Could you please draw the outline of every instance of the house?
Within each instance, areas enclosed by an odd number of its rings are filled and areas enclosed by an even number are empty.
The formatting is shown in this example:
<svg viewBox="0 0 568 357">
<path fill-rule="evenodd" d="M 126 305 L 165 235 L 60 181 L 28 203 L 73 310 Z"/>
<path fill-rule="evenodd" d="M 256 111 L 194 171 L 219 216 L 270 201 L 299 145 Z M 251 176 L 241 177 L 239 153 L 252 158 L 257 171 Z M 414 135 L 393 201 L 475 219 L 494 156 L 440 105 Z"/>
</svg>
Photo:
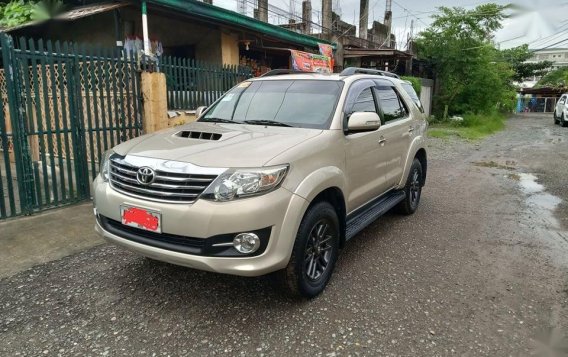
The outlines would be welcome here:
<svg viewBox="0 0 568 357">
<path fill-rule="evenodd" d="M 153 52 L 158 55 L 168 55 L 201 61 L 214 65 L 248 65 L 258 74 L 271 68 L 289 68 L 289 52 L 282 49 L 293 49 L 314 52 L 318 52 L 318 43 L 332 44 L 331 42 L 296 32 L 200 1 L 192 0 L 147 0 L 147 14 L 149 34 Z M 91 43 L 106 47 L 114 47 L 130 49 L 141 49 L 143 32 L 141 2 L 118 1 L 116 2 L 98 2 L 75 8 L 49 21 L 29 24 L 6 30 L 12 35 L 82 43 Z"/>
</svg>

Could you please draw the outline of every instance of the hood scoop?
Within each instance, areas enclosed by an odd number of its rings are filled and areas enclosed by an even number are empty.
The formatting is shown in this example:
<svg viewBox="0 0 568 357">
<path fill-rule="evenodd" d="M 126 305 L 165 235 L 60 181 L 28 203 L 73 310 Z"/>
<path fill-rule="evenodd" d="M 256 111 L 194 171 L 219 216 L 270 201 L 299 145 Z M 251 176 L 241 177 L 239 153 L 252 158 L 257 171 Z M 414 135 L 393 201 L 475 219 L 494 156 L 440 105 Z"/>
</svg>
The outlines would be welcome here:
<svg viewBox="0 0 568 357">
<path fill-rule="evenodd" d="M 215 141 L 220 139 L 222 136 L 222 134 L 199 131 L 193 131 L 186 130 L 176 133 L 175 135 L 179 137 L 186 138 L 202 140 L 211 140 Z"/>
</svg>

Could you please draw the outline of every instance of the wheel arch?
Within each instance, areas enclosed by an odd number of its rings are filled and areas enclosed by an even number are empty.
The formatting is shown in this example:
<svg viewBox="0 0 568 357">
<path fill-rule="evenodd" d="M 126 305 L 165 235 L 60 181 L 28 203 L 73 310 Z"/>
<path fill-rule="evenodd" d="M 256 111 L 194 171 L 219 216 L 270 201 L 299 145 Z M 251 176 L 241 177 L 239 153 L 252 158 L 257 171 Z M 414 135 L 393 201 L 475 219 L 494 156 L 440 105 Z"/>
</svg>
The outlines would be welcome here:
<svg viewBox="0 0 568 357">
<path fill-rule="evenodd" d="M 416 153 L 414 157 L 418 159 L 421 164 L 422 168 L 422 170 L 421 185 L 424 186 L 426 182 L 427 172 L 427 156 L 426 151 L 424 148 L 420 148 Z"/>
<path fill-rule="evenodd" d="M 415 158 L 419 160 L 422 166 L 423 171 L 421 183 L 423 187 L 426 181 L 427 169 L 427 155 L 426 150 L 424 146 L 424 137 L 417 137 L 412 143 L 408 152 L 403 172 L 398 186 L 403 188 L 405 184 L 410 171 L 410 169 Z"/>
<path fill-rule="evenodd" d="M 316 195 L 313 200 L 309 203 L 308 209 L 319 202 L 328 202 L 332 205 L 335 210 L 339 220 L 340 230 L 340 248 L 343 248 L 346 238 L 346 208 L 345 199 L 342 190 L 338 187 L 328 187 Z"/>
<path fill-rule="evenodd" d="M 309 174 L 298 186 L 293 192 L 310 202 L 308 206 L 302 214 L 303 216 L 314 203 L 324 200 L 330 202 L 337 212 L 340 223 L 340 228 L 341 238 L 340 245 L 342 247 L 345 239 L 346 219 L 346 203 L 344 194 L 346 185 L 343 171 L 337 167 L 331 166 L 323 167 Z"/>
</svg>

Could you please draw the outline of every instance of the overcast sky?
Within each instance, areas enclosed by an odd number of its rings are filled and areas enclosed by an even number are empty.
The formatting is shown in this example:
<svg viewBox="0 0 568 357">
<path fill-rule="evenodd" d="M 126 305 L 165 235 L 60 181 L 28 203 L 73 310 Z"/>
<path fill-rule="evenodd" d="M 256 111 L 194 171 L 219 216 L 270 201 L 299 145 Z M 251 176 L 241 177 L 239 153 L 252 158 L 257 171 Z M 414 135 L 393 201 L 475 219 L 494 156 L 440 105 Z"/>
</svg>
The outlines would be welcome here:
<svg viewBox="0 0 568 357">
<path fill-rule="evenodd" d="M 492 2 L 505 5 L 512 2 L 523 7 L 524 11 L 518 11 L 513 18 L 507 19 L 503 22 L 503 29 L 497 33 L 496 40 L 503 49 L 529 42 L 531 48 L 541 48 L 552 45 L 560 41 L 565 41 L 552 47 L 568 47 L 568 0 L 522 0 L 512 1 L 496 0 Z M 393 31 L 397 37 L 400 46 L 404 46 L 410 26 L 413 19 L 416 33 L 431 23 L 431 15 L 436 13 L 438 6 L 458 6 L 471 9 L 488 1 L 464 0 L 393 0 L 392 8 L 393 16 Z M 338 4 L 344 21 L 358 25 L 359 13 L 359 0 L 332 0 L 336 12 Z M 268 0 L 272 8 L 269 14 L 269 21 L 273 23 L 282 23 L 286 20 L 274 7 L 288 11 L 290 7 L 290 0 Z M 369 0 L 370 25 L 373 19 L 383 22 L 385 7 L 385 0 Z M 237 0 L 213 0 L 215 5 L 237 11 Z M 313 14 L 313 21 L 318 23 L 321 9 L 321 0 L 312 0 Z M 301 0 L 294 0 L 296 14 L 301 14 Z M 250 14 L 255 0 L 245 0 Z"/>
</svg>

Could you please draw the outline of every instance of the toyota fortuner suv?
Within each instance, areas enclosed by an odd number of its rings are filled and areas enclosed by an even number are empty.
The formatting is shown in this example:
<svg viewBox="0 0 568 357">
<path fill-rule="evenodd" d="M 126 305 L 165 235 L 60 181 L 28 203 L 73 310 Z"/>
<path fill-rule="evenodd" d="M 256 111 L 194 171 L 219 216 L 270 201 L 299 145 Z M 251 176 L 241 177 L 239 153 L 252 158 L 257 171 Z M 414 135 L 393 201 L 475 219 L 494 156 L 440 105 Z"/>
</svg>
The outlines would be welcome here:
<svg viewBox="0 0 568 357">
<path fill-rule="evenodd" d="M 386 72 L 349 68 L 339 74 L 289 73 L 280 70 L 240 83 L 207 108 L 198 108 L 199 119 L 195 122 L 139 137 L 118 145 L 104 155 L 99 176 L 94 180 L 93 193 L 97 231 L 109 241 L 149 258 L 202 270 L 245 276 L 258 276 L 274 272 L 292 293 L 307 297 L 319 295 L 329 281 L 341 248 L 360 231 L 392 207 L 405 214 L 412 214 L 417 209 L 426 177 L 427 162 L 424 144 L 427 125 L 418 97 L 410 84 Z"/>
</svg>

